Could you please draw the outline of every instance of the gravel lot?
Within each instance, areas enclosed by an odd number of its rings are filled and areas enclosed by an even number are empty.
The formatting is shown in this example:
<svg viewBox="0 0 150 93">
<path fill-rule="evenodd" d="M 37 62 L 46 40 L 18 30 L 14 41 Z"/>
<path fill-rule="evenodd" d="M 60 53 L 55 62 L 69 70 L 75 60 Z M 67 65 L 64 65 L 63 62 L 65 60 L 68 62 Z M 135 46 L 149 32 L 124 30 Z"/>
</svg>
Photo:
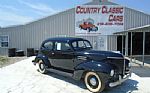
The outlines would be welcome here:
<svg viewBox="0 0 150 93">
<path fill-rule="evenodd" d="M 36 71 L 36 67 L 34 66 L 33 65 L 31 61 L 35 58 L 34 57 L 30 57 L 30 58 L 24 60 L 13 64 L 2 68 L 0 68 L 0 93 L 90 93 L 85 87 L 83 83 L 84 82 L 76 81 L 68 77 L 58 75 L 54 73 L 50 72 L 46 75 L 41 74 Z M 114 88 L 108 89 L 103 92 L 104 93 L 150 93 L 150 89 L 149 87 L 150 81 L 150 77 L 140 77 L 137 75 L 133 73 L 130 79 L 125 82 L 121 85 Z"/>
</svg>

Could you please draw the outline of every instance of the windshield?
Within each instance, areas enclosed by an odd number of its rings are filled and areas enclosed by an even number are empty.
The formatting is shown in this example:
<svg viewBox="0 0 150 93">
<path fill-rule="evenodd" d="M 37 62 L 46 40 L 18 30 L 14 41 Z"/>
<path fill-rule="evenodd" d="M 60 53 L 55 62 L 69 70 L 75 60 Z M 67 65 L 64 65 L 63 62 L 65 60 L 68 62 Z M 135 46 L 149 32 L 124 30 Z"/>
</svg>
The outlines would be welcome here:
<svg viewBox="0 0 150 93">
<path fill-rule="evenodd" d="M 72 47 L 73 45 L 74 50 L 86 50 L 87 49 L 88 50 L 92 48 L 91 44 L 89 44 L 91 43 L 85 40 L 83 41 L 76 41 L 72 42 Z"/>
</svg>

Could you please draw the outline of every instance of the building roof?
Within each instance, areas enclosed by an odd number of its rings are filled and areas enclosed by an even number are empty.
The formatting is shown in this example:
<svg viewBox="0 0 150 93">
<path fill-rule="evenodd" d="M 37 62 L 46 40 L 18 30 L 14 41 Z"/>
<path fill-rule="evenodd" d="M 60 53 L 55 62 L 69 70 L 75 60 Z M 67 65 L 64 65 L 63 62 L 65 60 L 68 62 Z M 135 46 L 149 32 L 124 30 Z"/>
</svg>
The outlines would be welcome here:
<svg viewBox="0 0 150 93">
<path fill-rule="evenodd" d="M 145 25 L 140 27 L 132 28 L 124 31 L 113 33 L 116 34 L 122 34 L 128 32 L 142 32 L 144 28 L 145 29 L 149 29 L 144 31 L 146 32 L 150 32 L 150 23 L 149 25 Z"/>
<path fill-rule="evenodd" d="M 104 1 L 100 0 L 92 0 L 92 1 L 85 4 L 83 5 L 118 5 L 118 4 L 111 2 L 107 0 L 102 0 Z"/>
</svg>

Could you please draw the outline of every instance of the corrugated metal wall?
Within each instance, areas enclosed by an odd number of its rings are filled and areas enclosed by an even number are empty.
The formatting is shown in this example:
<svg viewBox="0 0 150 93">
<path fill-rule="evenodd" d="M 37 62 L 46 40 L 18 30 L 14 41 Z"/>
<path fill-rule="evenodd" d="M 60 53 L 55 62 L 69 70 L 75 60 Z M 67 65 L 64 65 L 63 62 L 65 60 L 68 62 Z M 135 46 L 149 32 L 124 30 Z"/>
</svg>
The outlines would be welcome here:
<svg viewBox="0 0 150 93">
<path fill-rule="evenodd" d="M 124 18 L 125 16 L 124 21 L 124 29 L 126 30 L 132 28 L 138 27 L 150 24 L 150 15 L 146 14 L 142 12 L 136 11 L 138 10 L 131 9 L 126 7 L 125 10 L 125 14 Z"/>
<path fill-rule="evenodd" d="M 2 32 L 1 30 L 2 35 L 8 35 L 9 37 L 9 45 L 8 46 L 10 47 L 21 48 L 25 47 L 25 42 L 23 41 L 25 37 L 25 33 L 23 32 L 25 32 L 23 28 L 23 26 L 16 26 L 18 27 L 14 27 L 4 28 Z M 2 55 L 6 55 L 7 53 L 7 48 L 0 48 L 0 51 Z"/>
<path fill-rule="evenodd" d="M 36 21 L 25 26 L 26 31 L 28 31 L 27 35 L 31 35 L 26 37 L 31 37 L 26 39 L 28 40 L 25 41 L 29 42 L 28 45 L 30 47 L 40 48 L 39 47 L 39 46 L 43 40 L 47 39 L 47 38 L 59 36 L 59 35 L 74 36 L 75 32 L 74 31 L 74 15 L 75 17 L 74 13 L 74 9 L 70 9 L 70 10 L 62 12 L 52 16 L 50 16 L 46 18 Z"/>
<path fill-rule="evenodd" d="M 107 47 L 108 51 L 117 51 L 117 41 L 116 43 L 117 39 L 117 36 L 113 35 L 108 35 L 107 38 Z"/>
</svg>

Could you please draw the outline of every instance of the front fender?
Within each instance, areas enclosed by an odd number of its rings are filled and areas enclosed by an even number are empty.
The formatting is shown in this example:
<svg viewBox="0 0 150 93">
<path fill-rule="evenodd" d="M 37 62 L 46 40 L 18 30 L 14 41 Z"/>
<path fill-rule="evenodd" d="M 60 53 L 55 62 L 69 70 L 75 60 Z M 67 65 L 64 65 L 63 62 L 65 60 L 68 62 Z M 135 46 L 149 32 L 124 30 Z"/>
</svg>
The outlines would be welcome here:
<svg viewBox="0 0 150 93">
<path fill-rule="evenodd" d="M 31 62 L 38 63 L 39 60 L 43 60 L 43 61 L 46 66 L 50 66 L 50 61 L 49 63 L 48 57 L 42 54 L 38 54 L 35 59 L 36 60 L 34 60 Z"/>
<path fill-rule="evenodd" d="M 98 72 L 106 74 L 110 74 L 110 73 L 113 68 L 112 66 L 108 64 L 103 62 L 91 61 L 90 62 L 86 62 L 82 63 L 75 67 L 74 78 L 76 79 L 80 79 L 85 71 L 89 71 Z"/>
</svg>

